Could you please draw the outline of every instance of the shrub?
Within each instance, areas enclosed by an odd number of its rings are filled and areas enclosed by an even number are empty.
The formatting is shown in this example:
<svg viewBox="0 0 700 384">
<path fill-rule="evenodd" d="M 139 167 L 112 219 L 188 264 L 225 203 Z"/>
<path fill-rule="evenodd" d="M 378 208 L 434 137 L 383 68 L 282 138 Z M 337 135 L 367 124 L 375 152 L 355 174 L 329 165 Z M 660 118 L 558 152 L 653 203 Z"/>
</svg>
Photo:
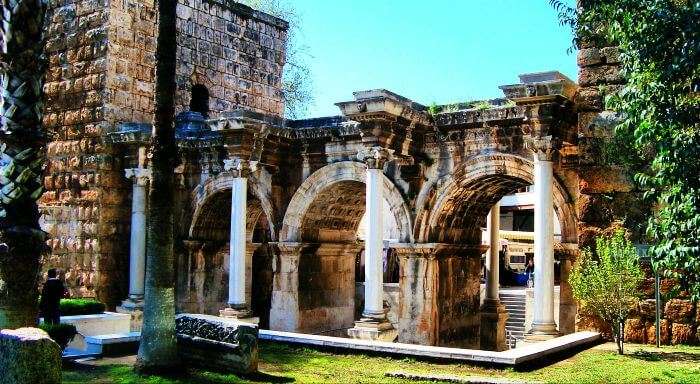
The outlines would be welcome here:
<svg viewBox="0 0 700 384">
<path fill-rule="evenodd" d="M 597 237 L 596 242 L 596 249 L 595 254 L 588 249 L 583 250 L 580 258 L 575 265 L 569 280 L 572 287 L 574 297 L 579 302 L 581 311 L 597 315 L 606 323 L 610 325 L 619 353 L 623 355 L 624 331 L 624 324 L 630 312 L 637 305 L 639 293 L 637 288 L 643 279 L 643 274 L 639 266 L 636 248 L 624 237 L 624 231 L 619 230 L 611 237 Z"/>
<path fill-rule="evenodd" d="M 59 309 L 62 316 L 86 315 L 93 314 L 102 314 L 105 310 L 105 304 L 93 299 L 61 299 Z"/>
<path fill-rule="evenodd" d="M 77 333 L 75 325 L 69 324 L 52 324 L 42 323 L 38 327 L 48 333 L 49 337 L 53 340 L 60 346 L 62 350 L 72 341 L 74 337 Z"/>
</svg>

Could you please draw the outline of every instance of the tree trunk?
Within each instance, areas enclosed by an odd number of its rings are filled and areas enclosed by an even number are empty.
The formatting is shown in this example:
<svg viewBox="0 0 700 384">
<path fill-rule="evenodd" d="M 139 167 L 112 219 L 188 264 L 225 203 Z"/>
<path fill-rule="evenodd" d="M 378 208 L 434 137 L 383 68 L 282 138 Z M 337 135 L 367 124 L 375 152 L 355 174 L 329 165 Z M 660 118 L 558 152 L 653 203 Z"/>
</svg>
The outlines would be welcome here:
<svg viewBox="0 0 700 384">
<path fill-rule="evenodd" d="M 151 161 L 152 173 L 152 180 L 148 198 L 149 219 L 147 229 L 147 249 L 146 272 L 143 324 L 136 369 L 145 373 L 171 372 L 178 367 L 175 327 L 175 264 L 173 246 L 174 224 L 174 170 L 177 163 L 177 150 L 174 132 L 174 111 L 176 43 L 176 0 L 159 0 L 158 5 L 159 18 L 156 59 L 157 60 L 155 97 L 156 101 L 154 125 L 151 145 L 152 157 Z"/>
<path fill-rule="evenodd" d="M 45 233 L 39 228 L 37 200 L 42 192 L 42 171 L 44 163 L 43 149 L 45 139 L 42 130 L 42 94 L 45 65 L 43 54 L 43 26 L 46 4 L 43 0 L 21 0 L 14 2 L 3 0 L 0 30 L 0 65 L 2 72 L 2 104 L 0 141 L 0 328 L 16 328 L 24 326 L 35 326 L 37 322 L 38 279 L 41 253 L 44 248 Z"/>
</svg>

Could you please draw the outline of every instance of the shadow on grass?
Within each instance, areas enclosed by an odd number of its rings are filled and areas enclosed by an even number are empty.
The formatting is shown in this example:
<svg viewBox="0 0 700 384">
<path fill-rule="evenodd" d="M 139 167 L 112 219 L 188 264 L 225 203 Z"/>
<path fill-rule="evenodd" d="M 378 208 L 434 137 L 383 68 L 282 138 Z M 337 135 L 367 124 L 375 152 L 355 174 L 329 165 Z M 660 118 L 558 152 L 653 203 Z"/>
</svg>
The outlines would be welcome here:
<svg viewBox="0 0 700 384">
<path fill-rule="evenodd" d="M 641 360 L 653 362 L 659 361 L 670 362 L 700 362 L 700 354 L 695 354 L 683 352 L 656 352 L 640 350 L 627 355 L 630 357 Z"/>
</svg>

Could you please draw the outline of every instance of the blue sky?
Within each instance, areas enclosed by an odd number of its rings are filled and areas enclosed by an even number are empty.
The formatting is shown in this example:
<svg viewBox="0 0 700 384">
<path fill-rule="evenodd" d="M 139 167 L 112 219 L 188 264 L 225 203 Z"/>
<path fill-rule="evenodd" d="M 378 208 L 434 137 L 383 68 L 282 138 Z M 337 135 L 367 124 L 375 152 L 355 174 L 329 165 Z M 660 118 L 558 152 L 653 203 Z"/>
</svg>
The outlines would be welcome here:
<svg viewBox="0 0 700 384">
<path fill-rule="evenodd" d="M 425 105 L 435 102 L 439 104 L 468 100 L 501 97 L 499 85 L 517 83 L 517 74 L 557 69 L 576 81 L 576 54 L 566 54 L 571 42 L 570 30 L 559 25 L 554 11 L 546 0 L 372 0 L 292 0 L 293 5 L 302 19 L 301 39 L 309 48 L 315 103 L 309 109 L 307 118 L 340 114 L 334 102 L 351 100 L 353 91 L 377 88 L 385 88 Z"/>
</svg>

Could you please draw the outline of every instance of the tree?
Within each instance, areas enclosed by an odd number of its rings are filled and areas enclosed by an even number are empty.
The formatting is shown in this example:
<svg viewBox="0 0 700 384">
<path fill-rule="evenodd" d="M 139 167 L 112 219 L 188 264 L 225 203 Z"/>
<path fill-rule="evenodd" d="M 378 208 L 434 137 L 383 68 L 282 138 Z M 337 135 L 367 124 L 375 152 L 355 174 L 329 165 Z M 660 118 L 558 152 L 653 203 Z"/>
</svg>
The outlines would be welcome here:
<svg viewBox="0 0 700 384">
<path fill-rule="evenodd" d="M 174 171 L 179 159 L 175 138 L 174 118 L 175 110 L 174 106 L 176 61 L 176 12 L 177 0 L 159 0 L 157 3 L 159 20 L 156 53 L 156 75 L 154 128 L 151 140 L 151 158 L 152 180 L 148 198 L 149 219 L 147 229 L 146 272 L 143 323 L 136 367 L 138 371 L 145 373 L 160 373 L 172 371 L 178 367 L 178 362 L 175 328 L 175 262 L 173 245 L 174 227 Z"/>
<path fill-rule="evenodd" d="M 244 0 L 240 2 L 284 20 L 290 24 L 287 36 L 286 57 L 286 64 L 283 72 L 282 87 L 285 106 L 285 113 L 288 118 L 299 118 L 304 116 L 313 101 L 311 73 L 308 62 L 305 60 L 310 56 L 308 47 L 301 40 L 301 20 L 299 15 L 289 2 L 282 0 Z"/>
<path fill-rule="evenodd" d="M 595 254 L 589 249 L 584 249 L 579 260 L 574 265 L 569 281 L 572 287 L 574 297 L 579 302 L 581 311 L 585 313 L 596 315 L 612 328 L 613 337 L 617 345 L 619 354 L 623 354 L 624 338 L 624 324 L 630 312 L 638 304 L 638 287 L 644 278 L 643 273 L 638 263 L 638 257 L 636 249 L 625 237 L 624 230 L 618 230 L 614 235 L 609 237 L 601 236 L 596 239 L 596 249 Z"/>
<path fill-rule="evenodd" d="M 45 60 L 43 56 L 43 23 L 47 5 L 44 0 L 2 0 L 2 14 L 0 60 L 2 75 L 2 102 L 0 156 L 0 324 L 0 328 L 16 328 L 24 326 L 35 326 L 37 321 L 37 287 L 40 268 L 40 257 L 44 248 L 45 234 L 40 228 L 37 201 L 42 192 L 42 171 L 44 164 L 43 150 L 45 139 L 42 129 L 42 95 Z"/>
<path fill-rule="evenodd" d="M 574 44 L 579 47 L 602 41 L 610 45 L 619 45 L 622 72 L 628 82 L 621 91 L 607 99 L 607 106 L 621 114 L 623 120 L 617 128 L 617 134 L 632 143 L 639 152 L 650 153 L 646 167 L 636 174 L 635 179 L 644 190 L 646 196 L 657 208 L 647 224 L 647 232 L 653 246 L 649 250 L 655 268 L 680 281 L 696 301 L 700 298 L 700 160 L 700 48 L 700 0 L 579 0 L 579 7 L 575 9 L 558 0 L 549 0 L 559 12 L 561 22 L 573 28 L 575 33 Z"/>
</svg>

